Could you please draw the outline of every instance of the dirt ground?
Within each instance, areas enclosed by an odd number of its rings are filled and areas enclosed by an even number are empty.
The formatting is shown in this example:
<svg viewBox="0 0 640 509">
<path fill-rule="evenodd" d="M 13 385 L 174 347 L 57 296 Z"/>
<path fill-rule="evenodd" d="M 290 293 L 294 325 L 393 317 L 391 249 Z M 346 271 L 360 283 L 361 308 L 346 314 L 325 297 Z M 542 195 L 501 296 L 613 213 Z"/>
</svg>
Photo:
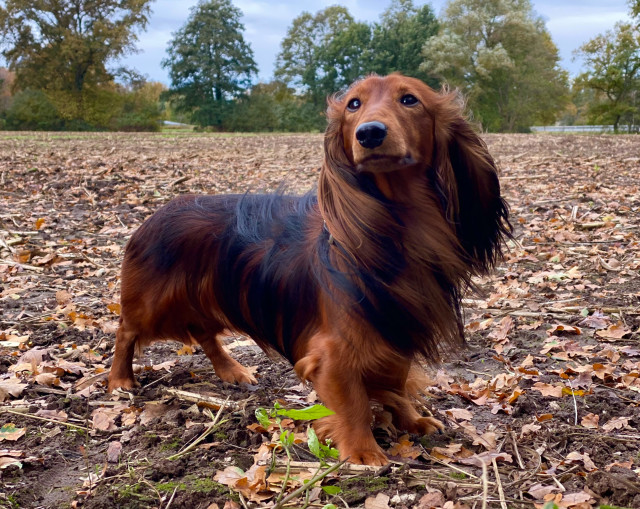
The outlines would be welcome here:
<svg viewBox="0 0 640 509">
<path fill-rule="evenodd" d="M 205 356 L 170 341 L 153 345 L 137 361 L 139 389 L 113 396 L 104 392 L 118 318 L 119 268 L 127 237 L 159 206 L 180 193 L 216 193 L 274 190 L 283 180 L 291 191 L 301 192 L 314 186 L 322 156 L 322 135 L 70 134 L 0 133 L 0 507 L 164 508 L 311 507 L 419 508 L 546 507 L 586 508 L 608 506 L 640 509 L 640 136 L 486 135 L 485 140 L 500 166 L 503 191 L 510 204 L 516 238 L 494 276 L 479 282 L 485 294 L 465 298 L 468 347 L 429 375 L 425 401 L 448 428 L 438 436 L 402 436 L 391 428 L 383 411 L 376 411 L 376 437 L 393 461 L 387 468 L 375 469 L 343 465 L 298 495 L 293 492 L 316 474 L 327 470 L 306 444 L 308 420 L 288 420 L 261 427 L 254 412 L 259 408 L 301 408 L 317 402 L 311 388 L 301 384 L 286 361 L 269 359 L 245 337 L 228 338 L 230 354 L 256 371 L 257 386 L 236 386 L 219 381 Z M 295 435 L 289 462 L 279 444 L 280 426 Z M 290 480 L 283 486 L 288 463 Z"/>
</svg>

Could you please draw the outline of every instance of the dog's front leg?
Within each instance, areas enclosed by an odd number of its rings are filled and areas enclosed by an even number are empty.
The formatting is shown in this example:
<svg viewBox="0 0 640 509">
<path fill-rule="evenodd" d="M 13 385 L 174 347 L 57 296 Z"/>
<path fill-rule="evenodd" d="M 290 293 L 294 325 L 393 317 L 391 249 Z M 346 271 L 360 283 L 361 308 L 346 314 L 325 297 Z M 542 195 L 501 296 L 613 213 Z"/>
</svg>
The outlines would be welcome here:
<svg viewBox="0 0 640 509">
<path fill-rule="evenodd" d="M 340 458 L 357 464 L 384 465 L 389 461 L 376 441 L 371 430 L 372 413 L 369 399 L 362 374 L 353 359 L 354 353 L 339 338 L 318 334 L 309 341 L 309 347 L 306 355 L 296 362 L 295 369 L 300 378 L 311 381 L 321 401 L 336 414 L 318 420 L 313 426 L 320 440 L 331 439 L 333 444 L 340 452 Z"/>
</svg>

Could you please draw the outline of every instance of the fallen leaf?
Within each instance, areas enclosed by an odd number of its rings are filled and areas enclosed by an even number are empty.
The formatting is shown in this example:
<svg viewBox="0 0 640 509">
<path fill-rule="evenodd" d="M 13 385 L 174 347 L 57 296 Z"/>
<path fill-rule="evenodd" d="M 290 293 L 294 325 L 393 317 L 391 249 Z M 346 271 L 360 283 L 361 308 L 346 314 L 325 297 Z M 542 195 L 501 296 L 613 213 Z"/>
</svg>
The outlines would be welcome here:
<svg viewBox="0 0 640 509">
<path fill-rule="evenodd" d="M 473 417 L 473 413 L 466 409 L 456 408 L 451 408 L 443 412 L 443 414 L 457 421 L 460 420 L 471 420 Z"/>
<path fill-rule="evenodd" d="M 599 415 L 593 414 L 594 413 L 590 413 L 583 417 L 581 421 L 581 425 L 586 428 L 594 429 L 598 429 Z"/>
<path fill-rule="evenodd" d="M 21 383 L 16 381 L 0 380 L 0 402 L 5 401 L 10 396 L 15 398 L 21 396 L 23 391 L 29 385 L 25 383 Z"/>
<path fill-rule="evenodd" d="M 581 329 L 575 326 L 563 324 L 556 324 L 553 328 L 546 332 L 550 334 L 557 333 L 563 333 L 581 335 L 582 333 Z"/>
<path fill-rule="evenodd" d="M 629 461 L 619 462 L 615 462 L 611 463 L 605 467 L 605 471 L 610 471 L 612 468 L 617 467 L 621 468 L 628 469 L 630 470 L 633 466 L 633 460 L 627 460 Z"/>
<path fill-rule="evenodd" d="M 596 329 L 606 329 L 610 325 L 610 321 L 609 317 L 603 314 L 600 310 L 596 310 L 592 315 L 588 316 L 581 321 L 579 325 Z"/>
<path fill-rule="evenodd" d="M 112 431 L 116 429 L 115 422 L 115 416 L 118 414 L 111 409 L 101 408 L 96 408 L 92 413 L 92 427 L 99 430 L 106 431 Z"/>
<path fill-rule="evenodd" d="M 554 484 L 550 485 L 545 485 L 541 483 L 537 483 L 529 488 L 528 492 L 534 499 L 539 500 L 543 500 L 545 496 L 558 490 L 558 486 Z"/>
<path fill-rule="evenodd" d="M 573 463 L 577 462 L 581 462 L 584 466 L 587 471 L 593 471 L 598 469 L 586 452 L 582 454 L 576 451 L 573 451 L 566 456 L 565 460 Z"/>
<path fill-rule="evenodd" d="M 365 509 L 390 509 L 389 503 L 390 497 L 382 493 L 378 493 L 375 498 L 373 497 L 368 497 L 365 501 L 364 505 Z"/>
<path fill-rule="evenodd" d="M 602 426 L 602 429 L 607 432 L 611 431 L 615 429 L 622 429 L 628 427 L 629 417 L 618 417 L 610 420 Z"/>
<path fill-rule="evenodd" d="M 67 413 L 61 410 L 52 410 L 40 409 L 34 414 L 37 416 L 49 419 L 60 422 L 67 422 L 68 418 Z"/>
<path fill-rule="evenodd" d="M 56 302 L 61 306 L 65 306 L 71 302 L 72 298 L 72 296 L 68 291 L 64 290 L 60 290 L 55 293 Z"/>
<path fill-rule="evenodd" d="M 120 455 L 122 450 L 122 443 L 118 441 L 114 441 L 109 444 L 106 454 L 107 456 L 107 462 L 112 463 L 118 463 L 120 459 Z"/>
<path fill-rule="evenodd" d="M 26 434 L 26 428 L 16 428 L 15 424 L 11 423 L 7 423 L 0 428 L 0 442 L 5 440 L 10 441 L 16 441 L 20 438 Z"/>
<path fill-rule="evenodd" d="M 540 391 L 543 396 L 553 397 L 557 398 L 561 398 L 563 395 L 563 386 L 547 384 L 542 382 L 538 382 L 533 385 L 532 389 Z"/>
<path fill-rule="evenodd" d="M 35 377 L 36 383 L 43 386 L 48 386 L 50 387 L 54 385 L 59 385 L 60 381 L 56 375 L 52 373 L 41 373 Z"/>
<path fill-rule="evenodd" d="M 431 509 L 441 507 L 445 504 L 445 498 L 442 492 L 438 490 L 434 491 L 426 494 L 417 502 L 419 503 L 412 508 L 415 509 Z"/>
<path fill-rule="evenodd" d="M 626 335 L 631 333 L 623 324 L 619 322 L 620 323 L 610 325 L 607 329 L 601 330 L 597 330 L 595 334 L 600 337 L 606 339 L 620 339 Z"/>
<path fill-rule="evenodd" d="M 494 460 L 499 461 L 505 461 L 511 464 L 512 460 L 512 455 L 505 453 L 501 453 L 494 451 L 487 451 L 479 454 L 475 454 L 470 457 L 466 458 L 459 459 L 458 461 L 463 464 L 472 465 L 481 467 L 483 464 L 488 465 Z"/>
<path fill-rule="evenodd" d="M 422 453 L 421 448 L 413 446 L 413 442 L 410 441 L 408 435 L 403 435 L 398 439 L 398 443 L 394 443 L 388 452 L 392 456 L 398 456 L 404 458 L 409 458 L 414 459 L 420 456 Z"/>
</svg>

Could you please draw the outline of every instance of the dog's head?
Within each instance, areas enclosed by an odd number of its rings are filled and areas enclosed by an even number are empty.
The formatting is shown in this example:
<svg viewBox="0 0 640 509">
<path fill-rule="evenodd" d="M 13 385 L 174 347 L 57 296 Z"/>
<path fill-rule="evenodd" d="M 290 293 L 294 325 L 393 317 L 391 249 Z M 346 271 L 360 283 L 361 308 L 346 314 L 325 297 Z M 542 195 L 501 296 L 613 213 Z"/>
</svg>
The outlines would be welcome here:
<svg viewBox="0 0 640 509">
<path fill-rule="evenodd" d="M 501 197 L 496 166 L 485 144 L 468 123 L 463 114 L 463 105 L 457 92 L 438 93 L 418 79 L 393 74 L 385 77 L 370 76 L 353 84 L 346 92 L 329 98 L 327 114 L 329 123 L 325 136 L 325 172 L 333 172 L 347 182 L 355 182 L 362 173 L 374 176 L 384 173 L 391 179 L 403 179 L 409 174 L 408 169 L 423 172 L 433 190 L 441 199 L 443 213 L 454 229 L 474 269 L 482 272 L 494 264 L 500 252 L 500 240 L 510 234 L 507 205 Z"/>
</svg>

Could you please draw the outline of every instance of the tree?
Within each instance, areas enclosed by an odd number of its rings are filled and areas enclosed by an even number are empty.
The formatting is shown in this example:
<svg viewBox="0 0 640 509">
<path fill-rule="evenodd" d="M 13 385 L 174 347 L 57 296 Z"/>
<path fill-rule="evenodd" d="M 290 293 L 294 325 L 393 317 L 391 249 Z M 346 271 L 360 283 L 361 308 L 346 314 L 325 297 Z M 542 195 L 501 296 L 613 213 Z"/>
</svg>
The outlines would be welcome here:
<svg viewBox="0 0 640 509">
<path fill-rule="evenodd" d="M 15 78 L 15 74 L 7 69 L 0 67 L 0 112 L 4 111 L 9 107 L 11 100 L 11 91 Z"/>
<path fill-rule="evenodd" d="M 162 65 L 168 68 L 171 81 L 170 96 L 177 111 L 189 112 L 193 121 L 200 125 L 221 128 L 232 99 L 241 95 L 251 83 L 252 78 L 257 74 L 257 68 L 250 45 L 244 41 L 242 33 L 244 27 L 240 21 L 241 11 L 233 6 L 230 0 L 201 0 L 192 10 L 185 25 L 173 35 L 168 48 L 168 58 L 162 61 Z"/>
<path fill-rule="evenodd" d="M 590 40 L 577 51 L 576 55 L 583 57 L 586 71 L 578 76 L 575 83 L 576 89 L 591 89 L 596 94 L 588 109 L 589 119 L 594 122 L 612 123 L 616 132 L 621 121 L 626 118 L 632 122 L 634 116 L 638 111 L 637 96 L 640 85 L 640 31 L 629 23 L 617 23 L 613 29 Z"/>
<path fill-rule="evenodd" d="M 567 103 L 567 73 L 559 67 L 558 51 L 540 18 L 534 17 L 530 0 L 452 0 L 446 9 L 440 33 L 426 42 L 423 48 L 423 70 L 444 79 L 450 84 L 460 88 L 468 95 L 470 108 L 486 130 L 494 131 L 526 131 L 534 122 L 551 123 Z"/>
<path fill-rule="evenodd" d="M 277 57 L 275 73 L 276 78 L 281 80 L 300 91 L 320 110 L 324 109 L 327 96 L 346 87 L 352 82 L 366 73 L 369 68 L 369 54 L 370 29 L 367 24 L 356 22 L 344 6 L 331 6 L 313 15 L 305 11 L 294 20 L 281 44 L 281 50 Z M 324 123 L 319 114 L 317 119 Z"/>
<path fill-rule="evenodd" d="M 415 7 L 412 0 L 393 0 L 391 6 L 382 14 L 380 22 L 374 25 L 371 43 L 371 70 L 381 75 L 385 75 L 395 71 L 421 79 L 434 87 L 438 85 L 437 80 L 419 67 L 423 61 L 421 53 L 422 48 L 428 39 L 438 33 L 439 24 L 430 5 L 426 4 L 419 8 Z"/>
<path fill-rule="evenodd" d="M 106 66 L 132 50 L 137 39 L 136 31 L 145 27 L 150 13 L 149 3 L 153 0 L 58 0 L 52 1 L 14 0 L 0 1 L 0 35 L 3 48 L 2 54 L 9 64 L 11 70 L 16 72 L 15 87 L 22 90 L 30 88 L 44 91 L 60 108 L 64 103 L 67 117 L 84 118 L 87 90 L 96 87 L 112 81 L 113 77 Z"/>
</svg>

